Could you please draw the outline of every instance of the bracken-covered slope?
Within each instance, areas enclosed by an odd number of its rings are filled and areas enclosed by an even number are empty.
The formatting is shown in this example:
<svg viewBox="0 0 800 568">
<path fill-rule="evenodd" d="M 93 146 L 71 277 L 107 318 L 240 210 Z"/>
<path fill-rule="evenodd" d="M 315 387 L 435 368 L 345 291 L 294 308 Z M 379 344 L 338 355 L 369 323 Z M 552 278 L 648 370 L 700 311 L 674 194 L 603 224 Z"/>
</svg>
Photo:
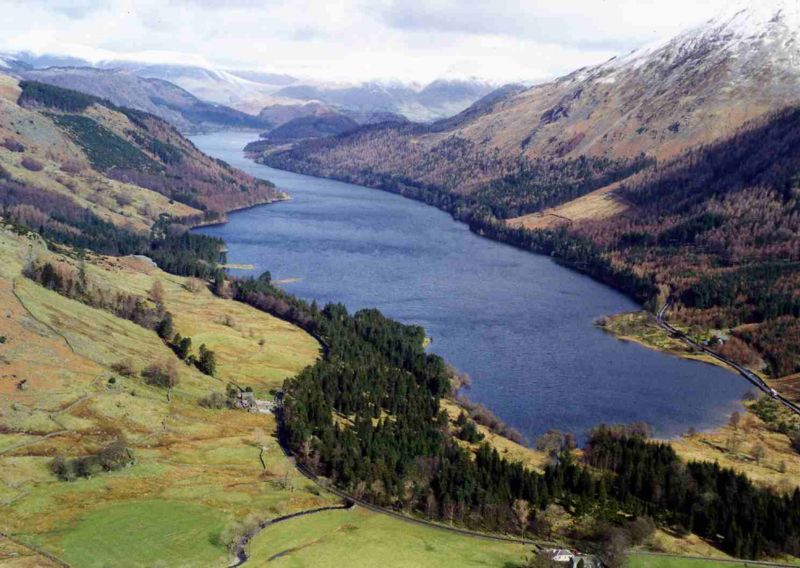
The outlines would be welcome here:
<svg viewBox="0 0 800 568">
<path fill-rule="evenodd" d="M 122 108 L 88 95 L 35 82 L 18 82 L 8 76 L 0 75 L 0 202 L 6 215 L 38 228 L 44 223 L 79 224 L 90 218 L 136 232 L 146 231 L 164 214 L 187 224 L 223 219 L 226 211 L 284 198 L 271 184 L 251 177 L 203 154 L 164 120 L 143 112 Z M 58 226 L 62 234 L 70 229 Z"/>
</svg>

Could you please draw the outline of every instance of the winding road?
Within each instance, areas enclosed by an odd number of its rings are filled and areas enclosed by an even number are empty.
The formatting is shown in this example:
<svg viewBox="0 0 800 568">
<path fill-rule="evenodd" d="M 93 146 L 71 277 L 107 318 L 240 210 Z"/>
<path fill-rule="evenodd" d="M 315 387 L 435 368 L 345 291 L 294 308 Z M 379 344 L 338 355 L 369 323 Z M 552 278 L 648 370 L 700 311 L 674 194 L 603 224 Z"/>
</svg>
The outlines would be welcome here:
<svg viewBox="0 0 800 568">
<path fill-rule="evenodd" d="M 285 445 L 281 444 L 282 449 L 287 457 L 293 462 L 298 472 L 325 490 L 343 499 L 347 503 L 351 503 L 373 512 L 390 516 L 404 522 L 425 526 L 465 536 L 486 540 L 506 542 L 541 547 L 545 546 L 554 547 L 563 547 L 563 544 L 552 543 L 504 535 L 484 533 L 442 524 L 414 517 L 386 508 L 378 506 L 348 494 L 323 481 L 306 467 L 299 463 Z"/>
</svg>

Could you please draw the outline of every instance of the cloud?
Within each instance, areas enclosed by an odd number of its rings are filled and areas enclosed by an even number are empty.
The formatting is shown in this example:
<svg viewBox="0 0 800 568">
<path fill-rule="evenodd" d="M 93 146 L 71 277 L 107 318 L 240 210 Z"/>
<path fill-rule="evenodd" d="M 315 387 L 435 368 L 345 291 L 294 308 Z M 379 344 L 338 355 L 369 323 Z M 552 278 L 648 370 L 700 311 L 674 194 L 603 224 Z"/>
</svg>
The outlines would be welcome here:
<svg viewBox="0 0 800 568">
<path fill-rule="evenodd" d="M 62 14 L 72 19 L 79 19 L 101 8 L 97 2 L 90 0 L 46 0 L 39 3 L 56 14 Z"/>
<path fill-rule="evenodd" d="M 488 2 L 481 0 L 392 0 L 381 6 L 372 8 L 377 17 L 387 25 L 395 29 L 481 36 L 490 35 L 511 36 L 524 40 L 590 49 L 597 48 L 615 48 L 635 46 L 661 35 L 673 33 L 697 19 L 697 15 L 711 16 L 724 2 L 713 0 L 694 2 L 677 1 L 668 3 L 661 0 L 589 0 L 521 2 L 510 0 L 495 0 Z M 692 7 L 691 11 L 681 10 L 681 5 Z"/>
<path fill-rule="evenodd" d="M 277 0 L 109 0 L 105 1 L 3 0 L 3 16 L 0 20 L 0 49 L 7 51 L 25 50 L 74 55 L 95 59 L 136 58 L 145 52 L 150 60 L 160 58 L 166 61 L 203 61 L 222 66 L 284 72 L 334 80 L 359 80 L 390 77 L 425 82 L 440 76 L 464 74 L 482 76 L 498 82 L 516 80 L 538 81 L 595 63 L 661 37 L 668 36 L 713 14 L 725 0 L 522 0 L 458 0 L 296 0 L 291 3 Z"/>
</svg>

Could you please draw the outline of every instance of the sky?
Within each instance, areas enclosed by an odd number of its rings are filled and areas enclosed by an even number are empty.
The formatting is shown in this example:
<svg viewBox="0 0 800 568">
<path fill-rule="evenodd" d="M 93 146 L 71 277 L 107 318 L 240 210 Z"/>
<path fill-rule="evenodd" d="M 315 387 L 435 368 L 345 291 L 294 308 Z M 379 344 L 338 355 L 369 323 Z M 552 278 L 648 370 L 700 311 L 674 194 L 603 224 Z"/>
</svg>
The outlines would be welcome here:
<svg viewBox="0 0 800 568">
<path fill-rule="evenodd" d="M 535 82 L 555 77 L 586 65 L 595 64 L 665 38 L 712 17 L 731 0 L 225 0 L 0 0 L 0 52 L 23 51 L 75 55 L 91 60 L 124 59 L 208 65 L 221 68 L 259 70 L 329 81 L 361 81 L 373 79 L 393 79 L 424 83 L 437 78 L 477 77 L 496 83 L 516 81 Z"/>
</svg>

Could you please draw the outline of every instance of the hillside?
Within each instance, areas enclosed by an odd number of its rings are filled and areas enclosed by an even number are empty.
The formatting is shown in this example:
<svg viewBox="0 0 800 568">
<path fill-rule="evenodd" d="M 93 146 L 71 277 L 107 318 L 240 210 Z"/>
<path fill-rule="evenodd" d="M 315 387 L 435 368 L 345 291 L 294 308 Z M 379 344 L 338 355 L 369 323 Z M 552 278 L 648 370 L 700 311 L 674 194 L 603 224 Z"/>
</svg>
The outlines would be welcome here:
<svg viewBox="0 0 800 568">
<path fill-rule="evenodd" d="M 189 92 L 165 80 L 141 77 L 131 72 L 118 69 L 99 69 L 88 67 L 50 67 L 46 69 L 34 69 L 18 71 L 19 75 L 28 80 L 41 82 L 86 93 L 110 101 L 116 105 L 146 112 L 162 118 L 183 132 L 195 132 L 223 128 L 240 128 L 262 129 L 268 127 L 269 123 L 256 117 L 222 105 L 205 102 Z"/>
<path fill-rule="evenodd" d="M 336 502 L 331 496 L 321 494 L 297 473 L 272 438 L 276 424 L 272 415 L 206 408 L 198 402 L 216 391 L 224 400 L 227 383 L 253 389 L 257 397 L 271 399 L 270 391 L 318 357 L 319 344 L 296 327 L 244 305 L 214 297 L 204 286 L 196 287 L 190 280 L 164 273 L 141 259 L 89 256 L 83 261 L 47 250 L 36 235 L 17 234 L 5 226 L 0 229 L 0 248 L 4 262 L 0 272 L 0 296 L 5 313 L 0 323 L 2 370 L 0 389 L 0 530 L 22 543 L 39 547 L 76 566 L 113 565 L 225 565 L 230 555 L 226 546 L 240 535 L 249 521 Z M 81 271 L 93 293 L 134 295 L 154 309 L 153 284 L 160 282 L 162 309 L 174 314 L 174 330 L 192 340 L 195 355 L 201 344 L 215 352 L 218 367 L 213 378 L 182 362 L 154 331 L 110 311 L 67 297 L 21 275 L 24 267 L 30 263 L 54 263 L 62 274 Z M 85 465 L 72 481 L 62 481 L 51 469 L 56 455 L 71 460 L 96 454 L 116 443 L 126 448 L 125 467 Z M 152 364 L 175 367 L 179 383 L 169 390 L 155 385 L 145 374 Z"/>
<path fill-rule="evenodd" d="M 409 121 L 401 115 L 392 112 L 370 111 L 361 112 L 348 110 L 331 105 L 313 101 L 294 104 L 277 104 L 264 107 L 259 114 L 260 118 L 271 124 L 273 128 L 277 128 L 293 120 L 303 118 L 323 118 L 332 116 L 345 117 L 359 125 L 367 125 L 387 122 L 404 123 Z"/>
<path fill-rule="evenodd" d="M 800 261 L 800 185 L 800 109 L 790 109 L 746 126 L 739 134 L 722 142 L 690 152 L 623 182 L 615 192 L 630 208 L 602 220 L 587 219 L 570 224 L 570 232 L 593 241 L 615 264 L 627 266 L 636 273 L 645 273 L 678 303 L 672 314 L 679 321 L 705 329 L 732 329 L 733 336 L 756 350 L 762 356 L 769 375 L 776 378 L 800 372 Z M 746 364 L 759 365 L 755 353 L 744 350 L 736 355 Z"/>
<path fill-rule="evenodd" d="M 336 114 L 331 114 L 326 116 L 300 117 L 293 119 L 266 133 L 263 137 L 270 142 L 281 143 L 314 138 L 323 138 L 340 134 L 358 128 L 358 124 L 347 116 Z"/>
<path fill-rule="evenodd" d="M 116 106 L 109 102 L 77 92 L 32 82 L 20 82 L 0 74 L 0 140 L 0 154 L 2 202 L 13 218 L 44 224 L 61 234 L 70 234 L 69 226 L 104 223 L 136 233 L 147 231 L 165 213 L 177 221 L 191 224 L 223 219 L 226 211 L 272 201 L 284 197 L 271 184 L 251 177 L 201 153 L 169 124 L 153 115 Z"/>
</svg>

